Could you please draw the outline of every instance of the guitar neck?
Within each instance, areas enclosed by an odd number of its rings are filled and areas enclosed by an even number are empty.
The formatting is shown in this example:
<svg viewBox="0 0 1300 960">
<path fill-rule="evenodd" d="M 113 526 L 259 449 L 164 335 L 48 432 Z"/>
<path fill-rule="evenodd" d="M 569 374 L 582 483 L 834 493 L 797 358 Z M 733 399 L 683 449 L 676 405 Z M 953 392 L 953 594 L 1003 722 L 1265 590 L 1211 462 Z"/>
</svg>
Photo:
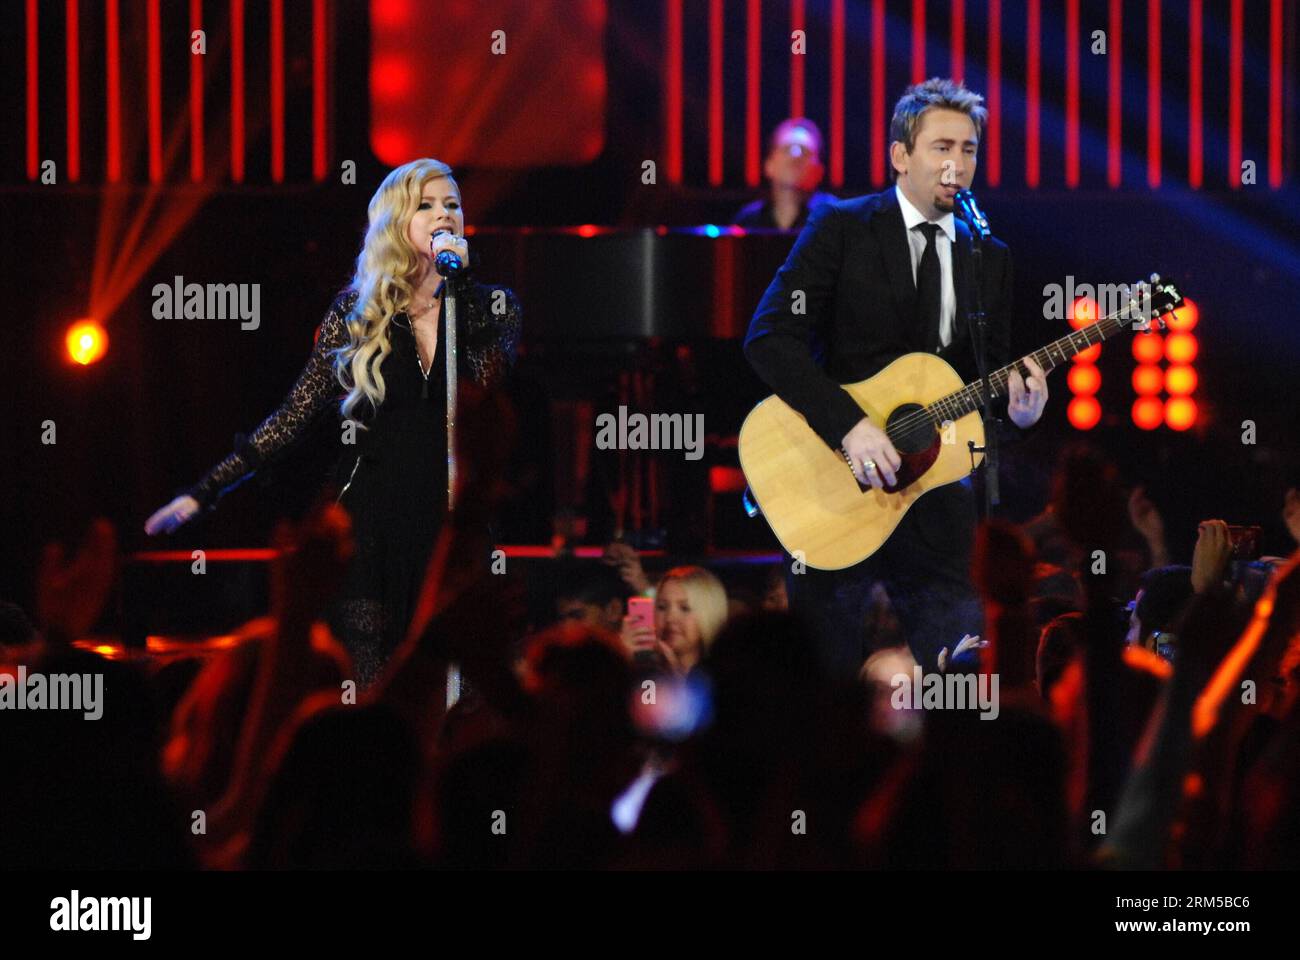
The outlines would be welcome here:
<svg viewBox="0 0 1300 960">
<path fill-rule="evenodd" d="M 1072 332 L 1029 355 L 1047 372 L 1081 352 L 1123 331 L 1133 323 L 1133 316 L 1124 310 Z M 979 399 L 983 393 L 982 381 L 976 380 L 961 389 L 931 404 L 926 408 L 936 422 L 959 419 L 979 408 Z M 1017 369 L 1024 377 L 1029 373 L 1018 360 L 989 374 L 991 397 L 995 399 L 1007 394 L 1010 373 Z"/>
</svg>

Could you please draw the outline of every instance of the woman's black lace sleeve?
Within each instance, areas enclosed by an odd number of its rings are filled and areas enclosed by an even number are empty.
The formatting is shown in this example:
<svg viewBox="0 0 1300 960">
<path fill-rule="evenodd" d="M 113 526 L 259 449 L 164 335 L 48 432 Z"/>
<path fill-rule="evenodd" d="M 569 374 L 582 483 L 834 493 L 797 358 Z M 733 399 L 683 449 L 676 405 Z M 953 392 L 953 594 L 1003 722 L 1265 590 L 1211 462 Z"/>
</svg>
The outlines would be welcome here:
<svg viewBox="0 0 1300 960">
<path fill-rule="evenodd" d="M 249 435 L 236 434 L 234 451 L 204 475 L 203 479 L 183 492 L 193 497 L 206 509 L 213 509 L 222 495 L 251 475 L 257 468 L 300 439 L 317 416 L 328 405 L 339 398 L 342 389 L 335 376 L 331 351 L 344 345 L 348 339 L 345 318 L 355 299 L 355 294 L 343 293 L 334 301 L 320 327 L 314 347 L 305 367 L 282 404 Z"/>
<path fill-rule="evenodd" d="M 471 313 L 470 348 L 467 358 L 477 383 L 487 386 L 496 385 L 509 374 L 515 364 L 522 327 L 522 308 L 515 294 L 508 288 L 496 286 L 479 286 Z"/>
</svg>

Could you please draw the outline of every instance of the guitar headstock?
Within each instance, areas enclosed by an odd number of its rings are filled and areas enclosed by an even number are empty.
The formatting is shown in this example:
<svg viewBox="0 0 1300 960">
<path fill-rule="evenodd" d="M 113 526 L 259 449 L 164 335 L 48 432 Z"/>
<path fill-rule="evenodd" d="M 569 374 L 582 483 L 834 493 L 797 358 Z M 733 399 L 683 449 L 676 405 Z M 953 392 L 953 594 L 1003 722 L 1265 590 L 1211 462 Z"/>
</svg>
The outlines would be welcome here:
<svg viewBox="0 0 1300 960">
<path fill-rule="evenodd" d="M 1184 298 L 1174 282 L 1153 273 L 1148 280 L 1140 281 L 1131 287 L 1131 296 L 1125 308 L 1127 316 L 1133 318 L 1133 327 L 1135 331 L 1146 332 L 1151 330 L 1153 321 L 1161 330 L 1166 327 L 1165 316 L 1183 304 Z"/>
</svg>

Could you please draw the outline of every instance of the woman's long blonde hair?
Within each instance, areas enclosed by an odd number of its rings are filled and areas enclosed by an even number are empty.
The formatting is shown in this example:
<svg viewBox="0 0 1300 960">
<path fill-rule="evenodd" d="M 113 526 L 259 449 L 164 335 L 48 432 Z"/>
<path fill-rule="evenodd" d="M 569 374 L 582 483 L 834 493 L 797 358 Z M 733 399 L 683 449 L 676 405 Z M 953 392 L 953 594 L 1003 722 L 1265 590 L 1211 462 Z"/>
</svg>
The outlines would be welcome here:
<svg viewBox="0 0 1300 960">
<path fill-rule="evenodd" d="M 409 307 L 415 291 L 414 279 L 420 266 L 419 255 L 411 248 L 406 232 L 420 202 L 424 186 L 431 180 L 447 178 L 456 186 L 451 167 L 439 160 L 420 158 L 396 168 L 386 176 L 369 203 L 367 231 L 350 286 L 357 294 L 356 304 L 345 320 L 350 342 L 336 350 L 333 356 L 337 380 L 348 392 L 340 408 L 343 418 L 359 420 L 353 415 L 364 398 L 373 413 L 382 402 L 387 389 L 379 366 L 392 350 L 389 331 L 393 316 Z"/>
</svg>

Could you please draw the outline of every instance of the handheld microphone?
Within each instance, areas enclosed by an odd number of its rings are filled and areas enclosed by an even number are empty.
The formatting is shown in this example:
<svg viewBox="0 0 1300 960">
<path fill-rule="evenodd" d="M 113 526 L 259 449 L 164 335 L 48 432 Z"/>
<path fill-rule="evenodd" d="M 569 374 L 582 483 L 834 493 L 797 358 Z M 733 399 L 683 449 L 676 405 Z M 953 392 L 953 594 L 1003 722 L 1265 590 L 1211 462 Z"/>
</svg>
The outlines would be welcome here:
<svg viewBox="0 0 1300 960">
<path fill-rule="evenodd" d="M 972 232 L 981 240 L 988 239 L 990 232 L 988 220 L 980 209 L 974 196 L 970 190 L 964 189 L 956 192 L 954 199 L 958 215 L 965 221 Z"/>
<path fill-rule="evenodd" d="M 452 279 L 461 273 L 464 268 L 464 263 L 458 255 L 448 250 L 442 250 L 435 256 L 435 268 L 438 274 L 448 279 Z M 451 233 L 446 228 L 441 228 L 431 233 L 431 241 L 440 234 Z"/>
</svg>

